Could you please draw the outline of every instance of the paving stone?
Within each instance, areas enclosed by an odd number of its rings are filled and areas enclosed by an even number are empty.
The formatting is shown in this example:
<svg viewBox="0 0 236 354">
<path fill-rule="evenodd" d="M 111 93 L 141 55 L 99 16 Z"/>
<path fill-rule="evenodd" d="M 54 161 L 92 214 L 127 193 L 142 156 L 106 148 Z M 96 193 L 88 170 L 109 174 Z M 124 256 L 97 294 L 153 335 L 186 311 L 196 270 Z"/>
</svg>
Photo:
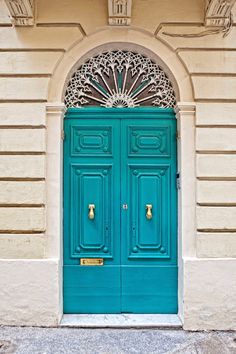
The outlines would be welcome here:
<svg viewBox="0 0 236 354">
<path fill-rule="evenodd" d="M 48 328 L 14 327 L 0 327 L 0 354 L 181 354 L 236 354 L 236 332 L 189 332 L 181 330 L 138 329 L 90 329 L 68 328 Z"/>
</svg>

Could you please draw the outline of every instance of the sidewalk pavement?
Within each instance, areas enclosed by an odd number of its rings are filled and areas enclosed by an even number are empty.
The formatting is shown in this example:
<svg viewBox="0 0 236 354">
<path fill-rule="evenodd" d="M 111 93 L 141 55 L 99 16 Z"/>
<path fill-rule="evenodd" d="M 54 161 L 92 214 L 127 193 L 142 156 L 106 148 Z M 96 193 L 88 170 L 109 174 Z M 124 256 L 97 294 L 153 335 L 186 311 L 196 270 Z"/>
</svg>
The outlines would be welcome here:
<svg viewBox="0 0 236 354">
<path fill-rule="evenodd" d="M 15 327 L 6 327 L 2 326 L 0 329 L 0 354 L 103 354 L 204 354 L 236 354 L 236 332 L 224 332 L 220 331 L 210 332 L 188 332 L 181 330 L 141 329 L 90 329 L 68 328 L 49 328 Z"/>
</svg>

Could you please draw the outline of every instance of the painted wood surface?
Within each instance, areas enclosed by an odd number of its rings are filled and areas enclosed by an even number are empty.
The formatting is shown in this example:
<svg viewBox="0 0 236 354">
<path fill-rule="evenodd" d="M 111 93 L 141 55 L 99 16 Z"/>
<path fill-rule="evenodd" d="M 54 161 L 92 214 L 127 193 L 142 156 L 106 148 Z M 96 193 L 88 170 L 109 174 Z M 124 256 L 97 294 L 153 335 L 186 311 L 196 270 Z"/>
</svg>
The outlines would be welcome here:
<svg viewBox="0 0 236 354">
<path fill-rule="evenodd" d="M 150 108 L 118 109 L 87 108 L 83 109 L 69 109 L 66 115 L 65 124 L 64 169 L 64 313 L 177 313 L 177 243 L 176 150 L 176 120 L 172 109 L 156 109 Z M 80 266 L 80 258 L 103 258 L 104 266 Z M 93 203 L 95 207 L 93 220 L 89 218 L 89 207 Z M 147 205 L 151 205 L 151 218 L 147 218 Z"/>
</svg>

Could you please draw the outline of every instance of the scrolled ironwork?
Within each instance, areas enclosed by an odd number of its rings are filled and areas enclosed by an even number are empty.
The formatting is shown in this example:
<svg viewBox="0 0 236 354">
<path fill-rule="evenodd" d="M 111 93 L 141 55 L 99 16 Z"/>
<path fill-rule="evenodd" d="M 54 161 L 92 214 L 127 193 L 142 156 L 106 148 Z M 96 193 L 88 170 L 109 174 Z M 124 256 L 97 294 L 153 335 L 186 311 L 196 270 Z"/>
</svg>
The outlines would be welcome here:
<svg viewBox="0 0 236 354">
<path fill-rule="evenodd" d="M 141 54 L 123 50 L 118 50 L 102 53 L 89 59 L 74 72 L 68 82 L 65 94 L 65 103 L 67 107 L 79 107 L 89 105 L 98 105 L 106 107 L 132 107 L 143 106 L 174 107 L 176 103 L 175 93 L 171 82 L 168 76 L 160 66 L 149 58 Z"/>
</svg>

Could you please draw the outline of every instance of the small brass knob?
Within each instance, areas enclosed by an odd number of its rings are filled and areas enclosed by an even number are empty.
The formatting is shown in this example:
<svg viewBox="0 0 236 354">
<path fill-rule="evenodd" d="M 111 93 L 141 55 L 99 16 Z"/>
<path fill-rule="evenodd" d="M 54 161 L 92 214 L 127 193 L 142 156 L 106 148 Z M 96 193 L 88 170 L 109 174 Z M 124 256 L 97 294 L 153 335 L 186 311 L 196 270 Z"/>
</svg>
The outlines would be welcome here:
<svg viewBox="0 0 236 354">
<path fill-rule="evenodd" d="M 88 216 L 90 220 L 93 220 L 95 216 L 94 212 L 95 208 L 95 204 L 89 204 L 88 207 L 89 211 Z"/>
<path fill-rule="evenodd" d="M 148 220 L 152 219 L 152 204 L 146 204 L 146 208 L 147 212 L 146 213 L 146 217 Z"/>
</svg>

